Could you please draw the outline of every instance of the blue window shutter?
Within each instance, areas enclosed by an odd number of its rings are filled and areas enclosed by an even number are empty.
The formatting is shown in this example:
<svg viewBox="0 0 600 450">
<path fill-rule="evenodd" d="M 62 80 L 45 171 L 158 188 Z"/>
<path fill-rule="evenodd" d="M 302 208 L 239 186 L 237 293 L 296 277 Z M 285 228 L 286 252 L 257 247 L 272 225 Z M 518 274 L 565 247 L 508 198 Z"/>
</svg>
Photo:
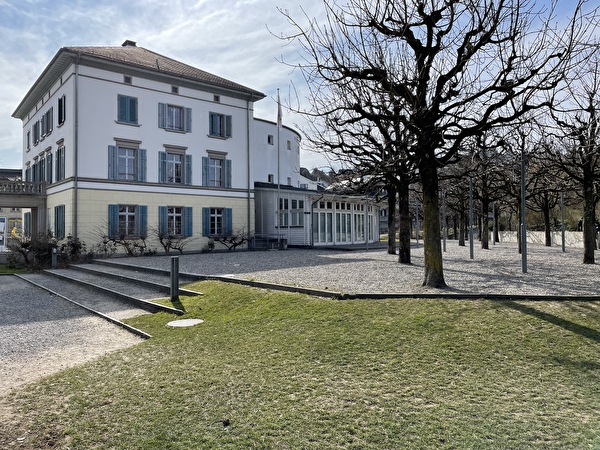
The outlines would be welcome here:
<svg viewBox="0 0 600 450">
<path fill-rule="evenodd" d="M 186 185 L 191 185 L 192 183 L 192 155 L 190 154 L 186 154 L 184 159 L 185 171 L 185 176 L 184 174 L 185 179 L 184 181 Z"/>
<path fill-rule="evenodd" d="M 147 153 L 145 149 L 138 149 L 138 157 L 137 161 L 138 163 L 137 172 L 137 176 L 138 180 L 136 181 L 144 182 L 146 181 L 147 161 L 147 156 L 146 158 Z"/>
<path fill-rule="evenodd" d="M 163 103 L 159 103 L 158 106 L 158 127 L 163 129 L 166 128 L 166 115 L 167 105 Z"/>
<path fill-rule="evenodd" d="M 128 97 L 122 95 L 118 95 L 118 116 L 117 120 L 121 122 L 128 122 L 128 116 L 127 112 L 128 108 Z"/>
<path fill-rule="evenodd" d="M 59 234 L 59 208 L 60 207 L 56 206 L 54 208 L 54 236 L 56 239 L 60 239 Z"/>
<path fill-rule="evenodd" d="M 147 236 L 147 205 L 138 205 L 136 209 L 136 221 L 138 229 L 138 234 L 141 238 L 145 239 Z"/>
<path fill-rule="evenodd" d="M 128 118 L 130 123 L 138 124 L 138 112 L 137 103 L 138 99 L 134 97 L 129 97 L 129 111 Z"/>
<path fill-rule="evenodd" d="M 220 127 L 220 123 L 219 114 L 215 113 L 210 113 L 209 118 L 210 116 L 209 129 L 209 135 L 214 136 L 218 136 L 221 134 Z"/>
<path fill-rule="evenodd" d="M 31 172 L 31 167 L 28 167 L 25 171 L 25 180 L 26 182 L 30 182 L 32 181 Z"/>
<path fill-rule="evenodd" d="M 226 117 L 225 115 L 225 137 L 229 138 L 232 137 L 232 117 L 231 115 L 227 115 Z"/>
<path fill-rule="evenodd" d="M 60 166 L 61 174 L 62 178 L 60 179 L 64 179 L 66 178 L 65 169 L 65 148 L 63 145 L 60 150 Z"/>
<path fill-rule="evenodd" d="M 166 236 L 168 233 L 168 223 L 167 210 L 167 206 L 159 206 L 159 232 L 162 236 Z"/>
<path fill-rule="evenodd" d="M 63 239 L 65 236 L 65 205 L 61 205 L 60 219 L 60 223 L 62 236 Z"/>
<path fill-rule="evenodd" d="M 46 171 L 47 169 L 46 177 L 46 181 L 50 184 L 52 183 L 53 173 L 53 158 L 51 153 L 49 153 L 46 158 Z"/>
<path fill-rule="evenodd" d="M 64 233 L 64 205 L 60 205 L 57 207 L 58 215 L 58 230 L 56 238 L 61 239 L 65 238 Z"/>
<path fill-rule="evenodd" d="M 65 205 L 59 205 L 54 207 L 54 234 L 56 239 L 64 239 L 65 235 Z"/>
<path fill-rule="evenodd" d="M 232 223 L 232 208 L 224 208 L 223 211 L 224 231 L 223 229 L 225 235 L 231 235 L 233 230 Z"/>
<path fill-rule="evenodd" d="M 191 237 L 193 230 L 193 211 L 192 207 L 183 207 L 183 228 L 182 232 L 184 237 Z"/>
<path fill-rule="evenodd" d="M 192 112 L 191 108 L 185 108 L 185 109 L 184 130 L 187 132 L 191 132 L 192 130 Z"/>
<path fill-rule="evenodd" d="M 202 236 L 206 236 L 210 235 L 210 208 L 205 207 L 203 208 L 202 209 L 202 225 L 203 223 L 202 232 Z"/>
<path fill-rule="evenodd" d="M 209 178 L 209 158 L 207 157 L 202 157 L 202 186 L 208 186 Z"/>
<path fill-rule="evenodd" d="M 108 238 L 119 239 L 119 205 L 115 204 L 108 204 Z"/>
<path fill-rule="evenodd" d="M 159 180 L 157 180 L 161 183 L 166 183 L 166 163 L 167 153 L 163 151 L 159 152 L 159 161 L 158 174 Z"/>
<path fill-rule="evenodd" d="M 49 115 L 48 120 L 49 121 L 48 126 L 48 132 L 51 132 L 53 129 L 53 108 L 52 106 L 49 110 L 48 115 Z"/>
<path fill-rule="evenodd" d="M 114 180 L 118 179 L 118 146 L 108 146 L 108 177 L 110 180 Z M 61 164 L 64 164 L 64 156 L 61 160 Z"/>
<path fill-rule="evenodd" d="M 225 163 L 225 187 L 227 188 L 231 188 L 232 186 L 232 160 L 226 158 Z"/>
</svg>

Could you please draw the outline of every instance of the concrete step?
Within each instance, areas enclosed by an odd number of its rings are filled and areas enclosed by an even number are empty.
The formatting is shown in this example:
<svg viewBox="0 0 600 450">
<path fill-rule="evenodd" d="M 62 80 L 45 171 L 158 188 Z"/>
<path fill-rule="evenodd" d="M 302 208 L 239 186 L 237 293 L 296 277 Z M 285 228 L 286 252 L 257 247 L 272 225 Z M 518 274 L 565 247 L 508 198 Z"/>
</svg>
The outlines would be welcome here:
<svg viewBox="0 0 600 450">
<path fill-rule="evenodd" d="M 184 312 L 179 309 L 159 304 L 151 300 L 167 297 L 164 293 L 154 288 L 131 282 L 130 280 L 124 279 L 121 280 L 110 277 L 68 269 L 52 269 L 43 271 L 44 274 L 54 277 L 64 282 L 74 283 L 93 291 L 105 294 L 114 299 L 119 299 L 144 310 L 150 312 L 156 312 L 163 311 L 180 315 Z"/>
<path fill-rule="evenodd" d="M 130 284 L 135 284 L 152 288 L 166 296 L 170 295 L 171 283 L 170 273 L 166 272 L 148 272 L 139 267 L 131 266 L 92 263 L 86 264 L 69 265 L 69 268 L 74 270 L 112 279 L 124 281 Z M 187 295 L 191 296 L 202 295 L 202 293 L 185 288 L 180 286 L 178 290 L 179 295 Z M 184 281 L 190 281 L 189 278 L 181 277 Z"/>
<path fill-rule="evenodd" d="M 98 292 L 77 284 L 71 283 L 66 283 L 62 280 L 48 274 L 40 273 L 32 273 L 28 274 L 22 274 L 21 278 L 54 293 L 101 313 L 109 316 L 117 320 L 122 320 L 150 313 L 147 310 L 135 305 L 128 301 L 119 297 L 112 296 L 108 293 Z"/>
</svg>

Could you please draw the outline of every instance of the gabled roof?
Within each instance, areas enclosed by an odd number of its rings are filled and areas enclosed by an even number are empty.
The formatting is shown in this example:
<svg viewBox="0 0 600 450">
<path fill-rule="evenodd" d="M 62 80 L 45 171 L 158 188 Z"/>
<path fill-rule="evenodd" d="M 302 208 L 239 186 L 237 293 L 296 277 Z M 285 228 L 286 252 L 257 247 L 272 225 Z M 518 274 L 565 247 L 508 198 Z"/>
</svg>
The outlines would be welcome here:
<svg viewBox="0 0 600 450">
<path fill-rule="evenodd" d="M 132 72 L 143 72 L 149 76 L 170 78 L 173 84 L 178 80 L 196 85 L 205 89 L 211 89 L 246 98 L 253 101 L 259 100 L 265 97 L 263 93 L 215 75 L 141 47 L 137 47 L 133 41 L 125 41 L 123 45 L 118 47 L 65 47 L 61 48 L 16 109 L 12 116 L 22 119 L 39 99 L 65 71 L 70 64 L 79 62 L 81 64 L 110 68 L 126 73 L 128 69 Z"/>
</svg>

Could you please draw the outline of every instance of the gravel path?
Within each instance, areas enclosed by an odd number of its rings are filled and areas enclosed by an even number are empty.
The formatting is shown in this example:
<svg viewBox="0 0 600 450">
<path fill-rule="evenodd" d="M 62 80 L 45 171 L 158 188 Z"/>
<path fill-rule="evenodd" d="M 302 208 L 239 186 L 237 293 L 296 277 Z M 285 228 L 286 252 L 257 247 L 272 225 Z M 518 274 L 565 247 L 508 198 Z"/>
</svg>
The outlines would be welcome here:
<svg viewBox="0 0 600 450">
<path fill-rule="evenodd" d="M 210 253 L 179 256 L 180 271 L 206 275 L 228 275 L 246 279 L 349 293 L 417 293 L 421 292 L 444 293 L 438 290 L 421 287 L 423 276 L 423 245 L 412 249 L 412 265 L 399 265 L 395 255 L 388 255 L 384 249 L 364 250 L 290 249 L 283 251 L 221 253 Z M 522 272 L 521 257 L 514 243 L 490 245 L 490 251 L 474 247 L 474 260 L 470 260 L 470 246 L 459 247 L 456 241 L 448 241 L 444 261 L 445 280 L 449 287 L 448 292 L 472 294 L 585 295 L 600 295 L 600 265 L 582 265 L 582 249 L 568 248 L 563 254 L 560 247 L 528 246 L 527 274 Z M 158 256 L 143 258 L 129 258 L 118 261 L 143 266 L 170 270 L 170 257 Z"/>
<path fill-rule="evenodd" d="M 89 313 L 83 309 L 13 276 L 0 276 L 0 397 L 9 393 L 12 389 L 63 369 L 75 366 L 110 352 L 142 342 L 142 339 L 100 318 Z"/>
</svg>

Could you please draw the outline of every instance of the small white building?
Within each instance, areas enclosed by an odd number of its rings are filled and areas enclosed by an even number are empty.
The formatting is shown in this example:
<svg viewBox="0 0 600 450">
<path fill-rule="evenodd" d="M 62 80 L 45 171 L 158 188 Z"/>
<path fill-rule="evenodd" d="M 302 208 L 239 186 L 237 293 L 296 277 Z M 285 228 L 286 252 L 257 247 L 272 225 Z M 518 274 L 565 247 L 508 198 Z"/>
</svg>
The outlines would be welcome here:
<svg viewBox="0 0 600 450">
<path fill-rule="evenodd" d="M 258 241 L 262 240 L 268 246 L 286 245 L 299 246 L 329 246 L 362 244 L 379 241 L 379 206 L 369 197 L 339 194 L 322 188 L 318 183 L 300 174 L 300 150 L 301 136 L 294 130 L 284 126 L 278 127 L 276 123 L 257 119 L 255 123 L 255 189 L 256 221 L 255 230 Z"/>
</svg>

